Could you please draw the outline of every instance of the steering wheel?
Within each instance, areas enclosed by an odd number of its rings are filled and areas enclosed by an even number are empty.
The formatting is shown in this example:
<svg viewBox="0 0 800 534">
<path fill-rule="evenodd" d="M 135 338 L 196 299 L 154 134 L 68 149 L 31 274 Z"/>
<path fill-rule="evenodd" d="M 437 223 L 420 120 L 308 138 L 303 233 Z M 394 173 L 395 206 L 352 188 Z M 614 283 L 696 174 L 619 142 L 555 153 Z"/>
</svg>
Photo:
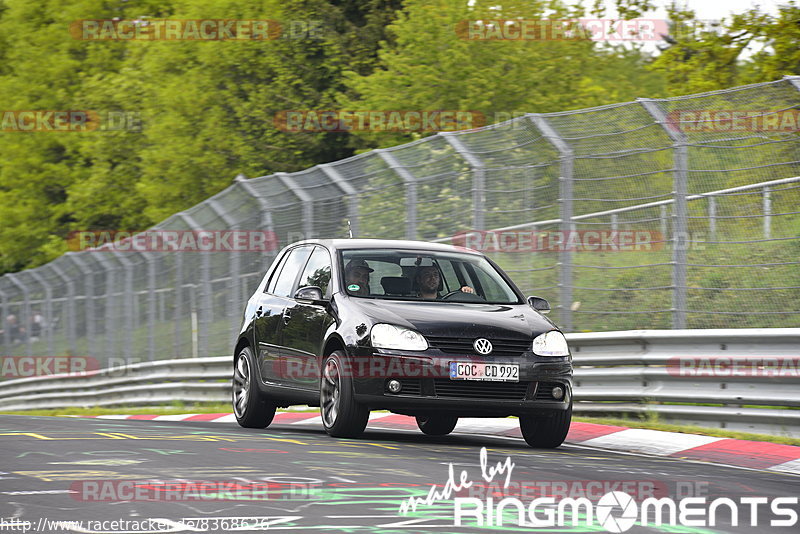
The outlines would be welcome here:
<svg viewBox="0 0 800 534">
<path fill-rule="evenodd" d="M 441 300 L 450 300 L 452 296 L 458 295 L 462 297 L 466 297 L 466 300 L 471 301 L 484 302 L 485 300 L 484 298 L 474 293 L 462 292 L 459 288 L 459 290 L 452 291 L 448 293 L 441 297 Z"/>
</svg>

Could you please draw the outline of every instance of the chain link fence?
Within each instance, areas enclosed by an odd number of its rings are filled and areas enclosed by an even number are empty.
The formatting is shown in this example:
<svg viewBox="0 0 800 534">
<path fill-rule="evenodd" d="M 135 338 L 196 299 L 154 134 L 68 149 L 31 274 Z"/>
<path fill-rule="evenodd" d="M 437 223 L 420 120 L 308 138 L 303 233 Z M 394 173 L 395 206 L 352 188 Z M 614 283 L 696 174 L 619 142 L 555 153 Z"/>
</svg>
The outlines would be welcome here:
<svg viewBox="0 0 800 534">
<path fill-rule="evenodd" d="M 158 224 L 153 230 L 185 231 L 258 230 L 269 232 L 278 242 L 270 251 L 139 252 L 102 249 L 68 253 L 47 265 L 0 277 L 3 321 L 2 354 L 25 356 L 68 355 L 93 357 L 103 363 L 221 355 L 231 351 L 245 302 L 282 245 L 305 238 L 347 237 L 348 220 L 355 236 L 449 242 L 481 249 L 500 264 L 525 292 L 550 299 L 556 320 L 566 332 L 662 328 L 787 327 L 800 325 L 800 150 L 797 119 L 800 106 L 800 76 L 779 81 L 671 99 L 653 99 L 561 113 L 530 114 L 474 131 L 442 133 L 406 145 L 374 151 L 300 172 L 246 179 L 241 175 L 221 193 Z"/>
</svg>

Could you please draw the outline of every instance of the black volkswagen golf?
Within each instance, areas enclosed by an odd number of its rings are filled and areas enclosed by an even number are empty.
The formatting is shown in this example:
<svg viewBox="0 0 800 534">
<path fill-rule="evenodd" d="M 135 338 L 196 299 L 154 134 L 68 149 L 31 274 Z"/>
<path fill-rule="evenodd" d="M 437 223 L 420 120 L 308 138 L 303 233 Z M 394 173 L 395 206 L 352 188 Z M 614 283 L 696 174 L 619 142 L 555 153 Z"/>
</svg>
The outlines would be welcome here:
<svg viewBox="0 0 800 534">
<path fill-rule="evenodd" d="M 333 437 L 356 437 L 365 430 L 370 410 L 384 410 L 416 417 L 419 428 L 427 435 L 445 435 L 453 430 L 459 417 L 497 417 L 518 416 L 523 437 L 533 447 L 557 447 L 564 441 L 570 425 L 572 408 L 572 359 L 564 335 L 542 313 L 550 309 L 546 299 L 525 296 L 496 264 L 476 251 L 452 246 L 411 241 L 345 239 L 302 241 L 283 248 L 246 305 L 243 324 L 235 347 L 232 398 L 236 419 L 243 427 L 264 428 L 272 421 L 276 408 L 299 404 L 319 407 L 324 428 Z"/>
</svg>

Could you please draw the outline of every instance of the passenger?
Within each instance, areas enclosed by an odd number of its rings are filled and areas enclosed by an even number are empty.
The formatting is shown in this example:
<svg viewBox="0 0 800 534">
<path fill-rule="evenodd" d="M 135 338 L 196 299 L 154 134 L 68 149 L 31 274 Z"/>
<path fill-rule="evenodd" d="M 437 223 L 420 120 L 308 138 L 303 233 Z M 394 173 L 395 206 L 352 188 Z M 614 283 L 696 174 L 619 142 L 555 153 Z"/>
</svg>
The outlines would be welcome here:
<svg viewBox="0 0 800 534">
<path fill-rule="evenodd" d="M 345 269 L 345 276 L 347 289 L 349 293 L 361 296 L 370 296 L 370 277 L 369 273 L 374 272 L 374 269 L 370 268 L 366 261 L 362 259 L 352 259 L 347 265 Z M 358 287 L 352 290 L 352 286 Z"/>
</svg>

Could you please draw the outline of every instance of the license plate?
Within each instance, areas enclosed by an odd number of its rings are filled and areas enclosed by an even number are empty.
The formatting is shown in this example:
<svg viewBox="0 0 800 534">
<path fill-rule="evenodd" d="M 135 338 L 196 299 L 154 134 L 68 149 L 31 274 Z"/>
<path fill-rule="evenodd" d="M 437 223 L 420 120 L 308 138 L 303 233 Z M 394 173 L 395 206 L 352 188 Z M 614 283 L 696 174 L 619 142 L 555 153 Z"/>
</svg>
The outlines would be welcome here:
<svg viewBox="0 0 800 534">
<path fill-rule="evenodd" d="M 515 364 L 482 363 L 462 362 L 450 362 L 450 380 L 457 380 L 498 381 L 519 382 L 519 366 Z"/>
</svg>

